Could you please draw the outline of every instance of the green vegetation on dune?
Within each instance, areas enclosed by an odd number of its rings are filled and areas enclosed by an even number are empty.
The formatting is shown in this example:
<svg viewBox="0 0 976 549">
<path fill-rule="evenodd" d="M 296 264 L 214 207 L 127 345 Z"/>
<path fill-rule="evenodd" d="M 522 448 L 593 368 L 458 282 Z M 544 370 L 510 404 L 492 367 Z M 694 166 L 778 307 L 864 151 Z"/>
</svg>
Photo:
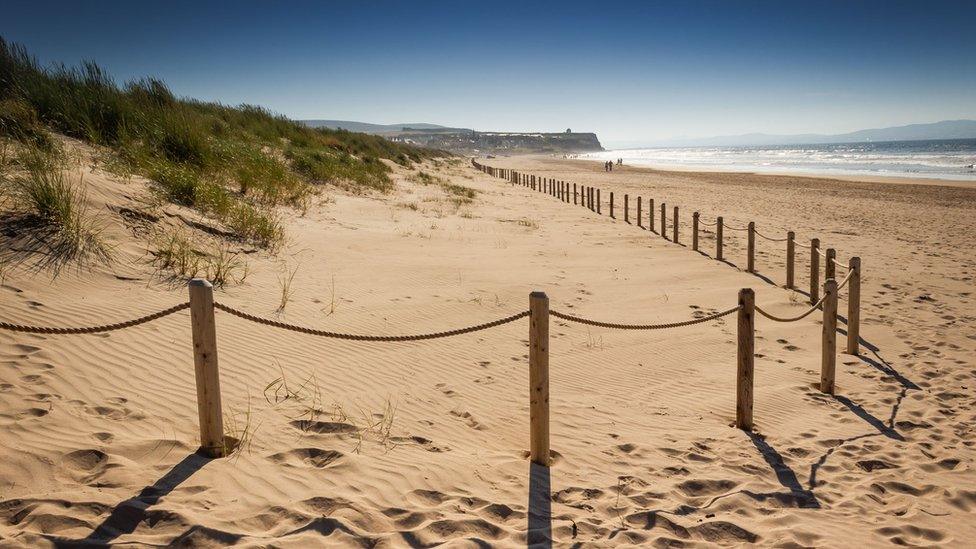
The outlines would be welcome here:
<svg viewBox="0 0 976 549">
<path fill-rule="evenodd" d="M 21 46 L 0 39 L 0 135 L 41 148 L 51 147 L 48 129 L 116 151 L 121 168 L 153 179 L 165 199 L 197 209 L 224 223 L 241 238 L 272 247 L 283 235 L 273 207 L 280 205 L 303 206 L 317 185 L 332 184 L 346 188 L 385 191 L 391 189 L 390 168 L 379 159 L 384 158 L 405 165 L 447 153 L 395 143 L 380 137 L 340 130 L 312 129 L 252 105 L 234 107 L 176 97 L 160 80 L 148 78 L 120 86 L 99 66 L 89 61 L 75 68 L 58 65 L 43 69 Z"/>
</svg>

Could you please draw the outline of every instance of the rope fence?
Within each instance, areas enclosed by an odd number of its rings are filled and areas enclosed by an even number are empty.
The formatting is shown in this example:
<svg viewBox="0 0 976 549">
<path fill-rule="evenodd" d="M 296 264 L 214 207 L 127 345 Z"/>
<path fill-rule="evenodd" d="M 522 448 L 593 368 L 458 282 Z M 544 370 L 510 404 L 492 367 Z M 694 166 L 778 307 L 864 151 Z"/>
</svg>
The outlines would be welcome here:
<svg viewBox="0 0 976 549">
<path fill-rule="evenodd" d="M 838 260 L 833 249 L 822 246 L 819 238 L 811 238 L 808 244 L 797 240 L 795 231 L 787 231 L 786 237 L 778 237 L 760 232 L 753 221 L 744 226 L 728 225 L 722 216 L 717 216 L 713 222 L 706 222 L 697 211 L 692 213 L 691 234 L 691 250 L 700 252 L 700 237 L 701 227 L 714 227 L 715 247 L 714 259 L 727 262 L 725 256 L 725 230 L 747 233 L 745 272 L 758 275 L 756 260 L 757 251 L 756 237 L 775 243 L 785 243 L 786 258 L 785 265 L 785 288 L 797 291 L 796 254 L 797 247 L 810 250 L 809 267 L 809 301 L 811 305 L 821 303 L 821 272 L 824 282 L 835 278 L 836 267 L 840 266 L 850 271 L 857 269 L 856 280 L 848 291 L 848 334 L 847 349 L 853 354 L 859 353 L 859 313 L 859 306 L 860 257 L 852 257 L 845 265 Z M 661 201 L 659 206 L 660 222 L 655 224 L 655 215 L 658 209 L 653 198 L 645 200 L 639 195 L 636 200 L 637 208 L 637 228 L 655 233 L 675 244 L 680 243 L 679 207 L 675 206 L 669 225 L 667 205 Z M 567 192 L 554 195 L 565 203 L 579 204 L 600 215 L 600 188 L 561 181 L 556 181 L 557 186 Z M 516 170 L 489 166 L 472 159 L 472 165 L 487 174 L 507 180 L 511 185 L 527 187 L 535 190 L 536 177 Z M 617 215 L 614 193 L 610 192 L 609 217 L 614 220 L 622 218 L 625 222 L 630 223 L 630 198 L 628 194 L 623 195 L 623 216 Z M 643 223 L 642 206 L 645 202 L 648 206 L 647 225 Z"/>
<path fill-rule="evenodd" d="M 23 325 L 4 322 L 0 322 L 0 329 L 10 331 L 24 333 L 56 335 L 70 335 L 104 333 L 132 327 L 151 322 L 191 307 L 190 302 L 185 302 L 152 314 L 126 321 L 110 324 L 87 327 L 48 327 Z"/>
<path fill-rule="evenodd" d="M 189 301 L 132 320 L 88 327 L 49 327 L 0 322 L 0 330 L 47 335 L 95 334 L 135 327 L 189 308 L 200 427 L 201 450 L 215 458 L 229 454 L 224 435 L 217 348 L 215 311 L 219 310 L 235 317 L 268 327 L 314 336 L 355 341 L 397 343 L 439 339 L 491 329 L 529 317 L 529 419 L 530 457 L 533 462 L 546 466 L 550 465 L 549 394 L 549 316 L 572 323 L 621 330 L 666 330 L 711 322 L 737 313 L 736 427 L 750 431 L 753 425 L 755 313 L 775 322 L 797 322 L 821 309 L 823 316 L 820 390 L 833 395 L 835 379 L 838 290 L 848 286 L 848 354 L 858 354 L 860 286 L 861 270 L 859 257 L 850 258 L 847 275 L 839 285 L 833 277 L 836 260 L 833 249 L 827 249 L 823 297 L 811 295 L 811 307 L 797 317 L 779 317 L 756 305 L 754 292 L 750 287 L 739 290 L 737 306 L 701 317 L 657 324 L 628 324 L 594 320 L 549 309 L 549 297 L 543 292 L 532 292 L 529 297 L 529 309 L 485 323 L 444 331 L 406 335 L 376 335 L 335 332 L 286 323 L 258 316 L 215 301 L 211 282 L 195 278 L 188 283 Z M 476 168 L 517 185 L 548 193 L 566 203 L 571 201 L 600 215 L 600 189 L 565 182 L 483 165 L 472 160 Z M 819 288 L 815 277 L 819 275 L 819 240 L 811 239 L 811 289 Z M 755 223 L 750 222 L 746 229 L 749 233 L 749 272 L 753 271 Z M 673 208 L 671 241 L 679 241 L 679 208 Z M 647 230 L 655 231 L 655 202 L 650 198 L 648 204 Z M 723 218 L 716 218 L 717 258 L 721 259 Z M 660 235 L 667 239 L 666 204 L 660 203 Z M 697 251 L 700 214 L 694 211 L 692 247 Z M 787 258 L 787 287 L 792 287 L 792 257 Z M 786 239 L 790 256 L 796 243 L 791 230 Z M 629 206 L 629 198 L 625 195 L 624 204 Z M 638 212 L 644 202 L 638 199 Z M 643 227 L 639 212 L 638 226 Z M 629 211 L 623 217 L 629 221 Z"/>
<path fill-rule="evenodd" d="M 286 323 L 250 314 L 215 301 L 214 307 L 235 316 L 255 323 L 309 335 L 330 338 L 357 341 L 386 342 L 405 342 L 437 339 L 471 333 L 492 328 L 513 322 L 529 315 L 529 311 L 524 311 L 493 321 L 468 327 L 444 331 L 423 334 L 390 336 L 351 334 L 326 331 Z"/>
</svg>

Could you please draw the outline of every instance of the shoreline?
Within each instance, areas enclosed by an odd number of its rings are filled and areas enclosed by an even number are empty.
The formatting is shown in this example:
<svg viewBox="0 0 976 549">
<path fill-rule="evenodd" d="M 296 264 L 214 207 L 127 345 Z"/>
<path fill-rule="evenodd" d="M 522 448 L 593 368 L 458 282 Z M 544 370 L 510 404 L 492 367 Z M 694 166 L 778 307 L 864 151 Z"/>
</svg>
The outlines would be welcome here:
<svg viewBox="0 0 976 549">
<path fill-rule="evenodd" d="M 664 176 L 669 175 L 698 175 L 702 176 L 717 175 L 727 175 L 752 177 L 802 178 L 806 179 L 864 183 L 886 183 L 898 185 L 914 185 L 955 187 L 976 189 L 976 180 L 965 180 L 943 179 L 927 177 L 889 176 L 800 173 L 784 171 L 767 171 L 730 170 L 716 169 L 712 170 L 689 166 L 679 166 L 659 167 L 630 164 L 624 164 L 623 168 L 629 171 L 637 171 Z M 599 165 L 599 159 L 591 160 L 579 158 L 567 158 L 536 154 L 528 155 L 496 156 L 498 158 L 517 159 L 521 158 L 532 159 L 541 159 Z M 621 169 L 616 164 L 614 169 Z"/>
</svg>

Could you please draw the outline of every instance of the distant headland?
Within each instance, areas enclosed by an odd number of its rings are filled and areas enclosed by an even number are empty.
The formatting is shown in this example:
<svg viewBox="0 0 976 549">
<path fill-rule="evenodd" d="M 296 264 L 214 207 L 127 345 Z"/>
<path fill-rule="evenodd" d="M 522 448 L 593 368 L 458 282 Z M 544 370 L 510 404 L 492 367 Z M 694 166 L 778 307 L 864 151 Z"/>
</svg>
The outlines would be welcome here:
<svg viewBox="0 0 976 549">
<path fill-rule="evenodd" d="M 410 123 L 385 125 L 341 120 L 303 120 L 299 121 L 311 127 L 321 127 L 367 133 L 384 136 L 392 141 L 439 149 L 461 154 L 486 154 L 571 153 L 604 151 L 596 133 L 574 132 L 570 129 L 562 132 L 485 132 L 464 128 L 455 128 L 426 123 Z"/>
</svg>

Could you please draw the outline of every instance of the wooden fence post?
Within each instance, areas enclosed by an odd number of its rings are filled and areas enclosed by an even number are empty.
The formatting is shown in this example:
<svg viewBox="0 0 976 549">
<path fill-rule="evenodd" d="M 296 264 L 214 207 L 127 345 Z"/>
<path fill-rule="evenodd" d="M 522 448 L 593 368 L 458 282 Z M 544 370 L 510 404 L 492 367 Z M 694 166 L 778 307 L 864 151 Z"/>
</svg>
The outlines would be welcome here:
<svg viewBox="0 0 976 549">
<path fill-rule="evenodd" d="M 642 197 L 638 195 L 637 200 L 637 204 L 636 215 L 637 225 L 639 228 L 643 228 L 642 221 Z"/>
<path fill-rule="evenodd" d="M 667 239 L 666 225 L 666 204 L 662 202 L 661 207 L 660 215 L 661 213 L 660 228 L 660 234 L 663 238 Z"/>
<path fill-rule="evenodd" d="M 656 232 L 655 219 L 655 202 L 653 198 L 650 198 L 648 204 L 648 210 L 649 214 L 648 221 L 648 227 L 651 232 Z"/>
<path fill-rule="evenodd" d="M 816 238 L 812 238 L 810 247 L 811 251 L 810 262 L 810 303 L 815 304 L 819 299 L 819 249 L 820 241 Z"/>
<path fill-rule="evenodd" d="M 828 248 L 826 251 L 824 269 L 825 273 L 823 278 L 828 279 L 836 279 L 836 266 L 835 262 L 836 258 L 836 250 L 832 248 Z"/>
<path fill-rule="evenodd" d="M 697 211 L 693 213 L 692 228 L 693 235 L 692 238 L 692 249 L 697 252 L 699 248 L 699 219 L 700 215 Z"/>
<path fill-rule="evenodd" d="M 786 288 L 791 289 L 795 288 L 795 235 L 794 231 L 790 231 L 787 233 L 786 256 Z"/>
<path fill-rule="evenodd" d="M 750 221 L 747 228 L 747 272 L 751 273 L 755 273 L 755 222 Z"/>
<path fill-rule="evenodd" d="M 573 204 L 576 205 L 577 203 L 578 192 L 577 191 L 577 184 L 573 182 Z"/>
<path fill-rule="evenodd" d="M 834 394 L 835 384 L 836 348 L 837 302 L 837 282 L 833 279 L 827 279 L 824 284 L 825 299 L 823 307 L 822 358 L 821 385 L 821 391 L 828 394 Z"/>
<path fill-rule="evenodd" d="M 850 279 L 848 283 L 848 304 L 847 327 L 847 353 L 854 355 L 859 355 L 859 330 L 860 308 L 860 289 L 861 267 L 860 258 L 855 256 L 849 259 Z"/>
<path fill-rule="evenodd" d="M 629 195 L 625 193 L 624 198 L 624 219 L 626 223 L 629 223 Z"/>
<path fill-rule="evenodd" d="M 737 328 L 737 366 L 736 389 L 736 427 L 748 431 L 752 430 L 753 424 L 754 351 L 754 315 L 755 297 L 752 288 L 744 288 L 739 291 L 738 302 L 739 306 Z"/>
<path fill-rule="evenodd" d="M 614 205 L 614 192 L 611 191 L 609 197 L 609 215 L 611 218 L 615 218 Z"/>
<path fill-rule="evenodd" d="M 222 418 L 222 411 L 214 310 L 213 287 L 209 281 L 195 277 L 189 283 L 189 291 L 195 373 L 197 392 L 201 447 L 204 453 L 212 457 L 222 457 L 226 454 Z"/>
<path fill-rule="evenodd" d="M 673 217 L 672 221 L 673 231 L 673 242 L 678 244 L 679 240 L 679 207 L 674 205 L 673 212 Z"/>
<path fill-rule="evenodd" d="M 716 222 L 716 260 L 723 260 L 723 234 L 724 230 L 723 217 L 719 215 Z"/>
<path fill-rule="evenodd" d="M 597 215 L 601 213 L 600 189 L 598 187 L 596 190 L 596 209 Z"/>
<path fill-rule="evenodd" d="M 530 294 L 530 348 L 529 352 L 530 418 L 530 457 L 531 461 L 544 466 L 550 466 L 549 406 L 549 300 L 544 292 L 536 291 Z"/>
</svg>

